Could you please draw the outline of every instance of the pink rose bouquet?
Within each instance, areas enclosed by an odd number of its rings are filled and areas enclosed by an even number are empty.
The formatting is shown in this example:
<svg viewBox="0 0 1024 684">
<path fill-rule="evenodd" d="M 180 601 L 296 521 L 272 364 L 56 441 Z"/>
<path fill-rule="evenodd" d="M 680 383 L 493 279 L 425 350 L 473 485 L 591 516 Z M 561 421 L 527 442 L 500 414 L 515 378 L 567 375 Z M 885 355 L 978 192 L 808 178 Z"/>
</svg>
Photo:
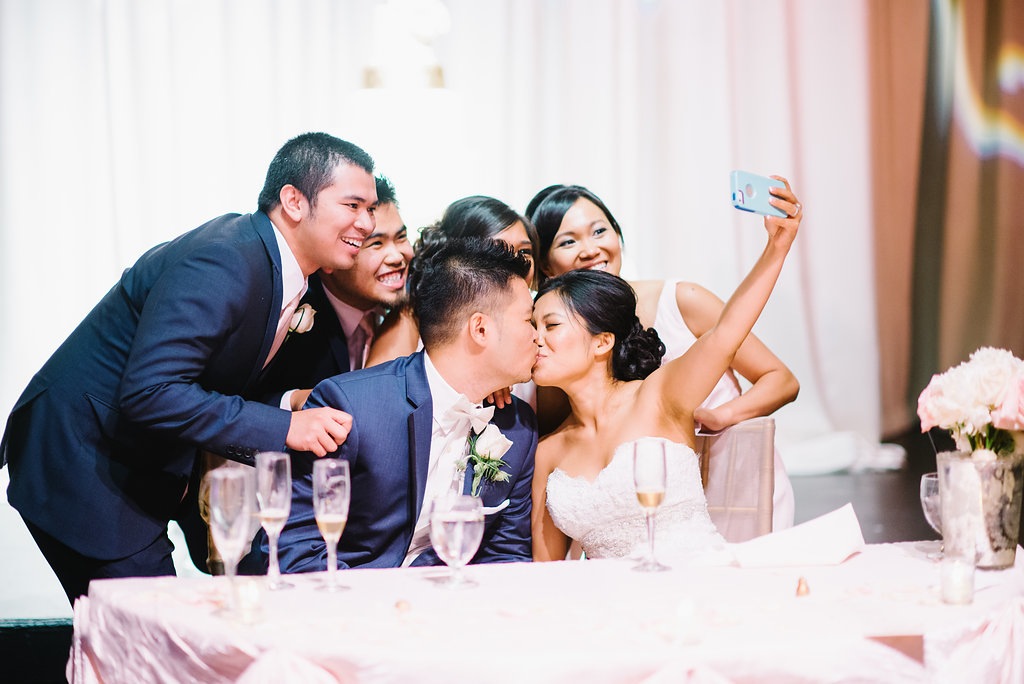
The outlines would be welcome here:
<svg viewBox="0 0 1024 684">
<path fill-rule="evenodd" d="M 959 449 L 974 452 L 986 450 L 996 455 L 1009 455 L 1017 448 L 1015 442 L 1024 428 L 1024 362 L 1007 350 L 983 347 L 972 353 L 969 360 L 933 377 L 919 397 L 918 412 L 923 433 L 936 426 L 950 431 Z"/>
</svg>

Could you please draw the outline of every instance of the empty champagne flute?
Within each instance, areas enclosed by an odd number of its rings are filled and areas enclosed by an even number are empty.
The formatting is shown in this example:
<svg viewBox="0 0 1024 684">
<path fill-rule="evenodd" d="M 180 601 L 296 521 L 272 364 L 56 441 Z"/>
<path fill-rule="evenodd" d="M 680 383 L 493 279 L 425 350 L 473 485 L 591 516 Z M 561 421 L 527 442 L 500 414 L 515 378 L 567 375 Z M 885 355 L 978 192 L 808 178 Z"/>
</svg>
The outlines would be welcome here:
<svg viewBox="0 0 1024 684">
<path fill-rule="evenodd" d="M 267 576 L 267 585 L 270 590 L 286 589 L 295 586 L 281 577 L 278 556 L 278 540 L 290 513 L 291 489 L 291 477 L 290 458 L 288 454 L 279 452 L 261 452 L 256 455 L 256 489 L 259 521 L 268 536 L 270 555 Z"/>
<path fill-rule="evenodd" d="M 239 615 L 239 600 L 235 578 L 237 565 L 251 540 L 252 500 L 252 471 L 248 467 L 229 465 L 209 471 L 206 476 L 209 481 L 209 524 L 214 543 L 222 559 L 229 589 L 226 613 L 233 615 Z"/>
<path fill-rule="evenodd" d="M 665 445 L 662 440 L 652 439 L 641 439 L 633 442 L 634 468 L 634 481 L 637 498 L 645 513 L 648 537 L 648 556 L 632 569 L 640 571 L 663 571 L 671 569 L 656 560 L 654 549 L 655 515 L 664 498 L 667 479 Z"/>
<path fill-rule="evenodd" d="M 941 504 L 938 481 L 938 476 L 936 472 L 922 474 L 920 485 L 920 499 L 925 519 L 931 528 L 937 533 L 942 535 Z M 925 550 L 930 558 L 942 558 L 943 546 L 941 542 L 930 541 L 924 542 Z"/>
<path fill-rule="evenodd" d="M 480 498 L 467 495 L 447 494 L 433 500 L 430 515 L 430 537 L 432 546 L 438 556 L 450 569 L 450 573 L 440 584 L 449 588 L 464 588 L 476 586 L 476 582 L 465 577 L 463 570 L 476 553 L 482 540 L 484 525 L 484 516 Z"/>
<path fill-rule="evenodd" d="M 348 589 L 337 582 L 337 544 L 346 525 L 350 501 L 350 470 L 348 461 L 335 458 L 325 457 L 313 462 L 313 501 L 315 518 L 320 532 L 327 545 L 327 580 L 320 588 L 330 592 Z"/>
</svg>

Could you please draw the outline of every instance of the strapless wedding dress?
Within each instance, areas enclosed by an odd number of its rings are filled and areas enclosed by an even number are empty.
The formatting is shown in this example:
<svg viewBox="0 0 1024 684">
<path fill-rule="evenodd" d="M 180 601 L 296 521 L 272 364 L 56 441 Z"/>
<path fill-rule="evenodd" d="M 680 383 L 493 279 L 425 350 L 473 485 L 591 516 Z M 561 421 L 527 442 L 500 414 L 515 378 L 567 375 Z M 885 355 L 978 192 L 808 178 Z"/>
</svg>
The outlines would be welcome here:
<svg viewBox="0 0 1024 684">
<path fill-rule="evenodd" d="M 611 461 L 592 482 L 582 477 L 572 477 L 557 468 L 549 475 L 547 483 L 547 507 L 556 526 L 569 537 L 578 541 L 588 558 L 616 558 L 642 553 L 647 543 L 645 515 L 636 498 L 633 475 L 632 442 L 627 442 L 616 448 Z M 666 496 L 656 515 L 655 548 L 657 557 L 676 557 L 724 550 L 725 542 L 710 519 L 701 481 L 698 458 L 690 447 L 659 438 L 642 438 L 662 441 L 666 444 L 667 476 Z"/>
</svg>

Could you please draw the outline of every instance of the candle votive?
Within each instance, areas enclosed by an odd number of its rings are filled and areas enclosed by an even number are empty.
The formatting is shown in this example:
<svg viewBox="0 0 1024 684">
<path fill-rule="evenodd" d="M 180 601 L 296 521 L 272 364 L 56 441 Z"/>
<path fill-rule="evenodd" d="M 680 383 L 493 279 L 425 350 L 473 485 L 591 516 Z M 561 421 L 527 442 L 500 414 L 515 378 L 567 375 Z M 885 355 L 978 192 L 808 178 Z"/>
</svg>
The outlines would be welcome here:
<svg viewBox="0 0 1024 684">
<path fill-rule="evenodd" d="M 238 579 L 237 590 L 237 609 L 235 618 L 245 624 L 254 624 L 260 620 L 262 612 L 263 587 L 266 578 L 247 577 Z"/>
<path fill-rule="evenodd" d="M 975 564 L 972 559 L 946 554 L 940 564 L 940 579 L 942 600 L 946 603 L 953 604 L 968 604 L 973 601 Z"/>
</svg>

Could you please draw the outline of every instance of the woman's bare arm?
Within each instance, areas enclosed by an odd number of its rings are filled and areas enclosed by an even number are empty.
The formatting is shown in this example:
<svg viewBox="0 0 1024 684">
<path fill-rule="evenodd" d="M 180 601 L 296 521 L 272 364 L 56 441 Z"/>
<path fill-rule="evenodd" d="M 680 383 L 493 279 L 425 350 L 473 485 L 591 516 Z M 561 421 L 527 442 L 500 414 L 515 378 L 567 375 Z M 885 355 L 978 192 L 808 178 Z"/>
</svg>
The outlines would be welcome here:
<svg viewBox="0 0 1024 684">
<path fill-rule="evenodd" d="M 407 305 L 392 310 L 385 318 L 375 333 L 364 367 L 369 367 L 411 354 L 418 350 L 419 342 L 419 335 L 418 326 L 411 310 Z"/>
<path fill-rule="evenodd" d="M 696 409 L 694 415 L 696 421 L 713 430 L 720 430 L 747 419 L 767 415 L 795 399 L 799 390 L 799 383 L 788 367 L 759 339 L 751 333 L 747 336 L 734 356 L 731 367 L 751 383 L 751 387 L 740 396 L 717 407 Z M 676 299 L 682 318 L 695 337 L 699 338 L 714 326 L 721 314 L 725 304 L 712 293 L 699 285 L 688 283 L 678 283 L 676 289 Z"/>
<path fill-rule="evenodd" d="M 722 375 L 733 363 L 738 350 L 746 339 L 770 296 L 798 230 L 801 218 L 801 208 L 786 179 L 776 177 L 785 183 L 785 188 L 773 188 L 773 204 L 787 213 L 788 218 L 765 217 L 764 222 L 768 237 L 767 245 L 758 260 L 724 306 L 717 321 L 685 354 L 667 364 L 650 376 L 647 382 L 657 387 L 663 408 L 674 415 L 693 417 L 694 412 L 707 396 Z M 697 286 L 688 283 L 688 297 Z"/>
<path fill-rule="evenodd" d="M 555 526 L 546 505 L 546 491 L 548 477 L 554 468 L 551 445 L 548 440 L 541 440 L 536 453 L 535 466 L 532 490 L 532 509 L 531 520 L 533 561 L 549 561 L 564 560 L 568 552 L 571 540 Z"/>
</svg>

